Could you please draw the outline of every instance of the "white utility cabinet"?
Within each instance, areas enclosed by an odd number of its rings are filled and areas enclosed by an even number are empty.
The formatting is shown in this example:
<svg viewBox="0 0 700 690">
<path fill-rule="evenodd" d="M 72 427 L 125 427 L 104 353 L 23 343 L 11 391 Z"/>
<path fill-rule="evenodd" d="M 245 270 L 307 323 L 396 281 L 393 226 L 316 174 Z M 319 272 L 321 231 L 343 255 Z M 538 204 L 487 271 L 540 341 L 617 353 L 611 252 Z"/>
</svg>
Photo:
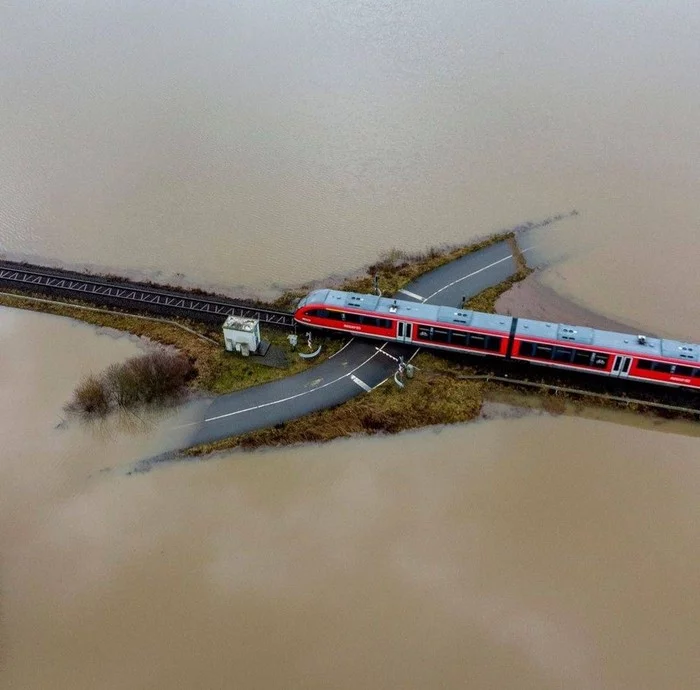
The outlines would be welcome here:
<svg viewBox="0 0 700 690">
<path fill-rule="evenodd" d="M 237 351 L 243 356 L 248 356 L 251 352 L 256 353 L 260 344 L 260 335 L 259 320 L 251 318 L 232 316 L 228 316 L 223 326 L 223 332 L 226 351 Z"/>
</svg>

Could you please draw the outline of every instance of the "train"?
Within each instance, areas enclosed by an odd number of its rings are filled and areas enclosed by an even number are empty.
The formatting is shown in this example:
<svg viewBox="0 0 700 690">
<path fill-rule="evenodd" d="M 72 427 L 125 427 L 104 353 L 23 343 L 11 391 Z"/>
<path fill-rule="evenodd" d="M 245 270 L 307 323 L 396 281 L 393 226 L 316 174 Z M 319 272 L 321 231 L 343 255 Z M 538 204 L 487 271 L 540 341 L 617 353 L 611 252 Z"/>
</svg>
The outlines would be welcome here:
<svg viewBox="0 0 700 690">
<path fill-rule="evenodd" d="M 295 322 L 303 326 L 445 351 L 525 362 L 530 364 L 667 386 L 700 390 L 700 345 L 642 335 L 633 335 L 592 328 L 475 311 L 447 306 L 439 306 L 372 295 L 320 288 L 300 299 L 294 313 Z"/>
</svg>

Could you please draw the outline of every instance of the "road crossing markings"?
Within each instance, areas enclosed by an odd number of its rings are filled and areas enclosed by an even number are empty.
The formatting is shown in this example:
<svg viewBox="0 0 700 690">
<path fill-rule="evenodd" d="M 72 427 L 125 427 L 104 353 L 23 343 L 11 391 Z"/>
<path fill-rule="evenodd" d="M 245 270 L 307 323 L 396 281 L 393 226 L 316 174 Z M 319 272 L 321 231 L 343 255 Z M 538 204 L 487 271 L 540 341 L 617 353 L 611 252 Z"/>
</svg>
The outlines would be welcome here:
<svg viewBox="0 0 700 690">
<path fill-rule="evenodd" d="M 421 302 L 425 300 L 424 299 L 423 297 L 415 293 L 408 290 L 402 288 L 397 291 L 401 293 L 402 293 L 416 300 Z"/>
<path fill-rule="evenodd" d="M 369 392 L 373 389 L 363 381 L 353 374 L 350 375 L 351 380 L 364 390 L 366 391 L 364 392 Z"/>
</svg>

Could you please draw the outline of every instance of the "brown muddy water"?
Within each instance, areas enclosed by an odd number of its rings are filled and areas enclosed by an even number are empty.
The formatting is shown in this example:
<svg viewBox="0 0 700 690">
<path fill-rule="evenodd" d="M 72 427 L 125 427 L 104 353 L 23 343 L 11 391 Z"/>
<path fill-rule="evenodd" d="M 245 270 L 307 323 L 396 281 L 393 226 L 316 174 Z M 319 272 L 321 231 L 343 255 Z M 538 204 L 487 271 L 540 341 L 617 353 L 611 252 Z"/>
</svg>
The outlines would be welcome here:
<svg viewBox="0 0 700 690">
<path fill-rule="evenodd" d="M 3 453 L 0 488 L 0 687 L 63 688 L 356 688 L 360 687 L 695 688 L 700 674 L 700 529 L 700 467 L 696 424 L 661 424 L 662 433 L 625 424 L 531 413 L 389 438 L 355 439 L 319 446 L 226 455 L 204 461 L 167 465 L 145 474 L 127 475 L 134 461 L 161 448 L 172 424 L 171 418 L 140 426 L 68 424 L 58 429 L 62 405 L 80 375 L 138 352 L 138 343 L 59 318 L 5 309 L 0 312 Z"/>
<path fill-rule="evenodd" d="M 61 3 L 38 0 L 2 6 L 0 16 L 0 255 L 110 270 L 236 291 L 260 291 L 358 268 L 393 246 L 413 250 L 472 237 L 576 208 L 580 215 L 531 234 L 532 262 L 546 264 L 530 297 L 547 319 L 598 314 L 636 329 L 700 341 L 697 282 L 700 157 L 697 4 L 608 2 L 434 3 L 307 0 L 193 4 L 163 2 Z M 127 476 L 134 461 L 172 446 L 179 413 L 156 419 L 129 418 L 93 427 L 60 424 L 62 406 L 82 374 L 135 354 L 141 345 L 59 319 L 0 310 L 0 686 L 11 688 L 367 688 L 483 687 L 619 689 L 696 688 L 700 677 L 699 454 L 697 426 L 654 424 L 614 414 L 591 419 L 528 414 L 442 430 L 276 451 L 234 455 Z M 547 313 L 548 288 L 581 304 Z"/>
<path fill-rule="evenodd" d="M 700 89 L 696 74 L 700 5 L 676 1 L 632 7 L 626 2 L 581 0 L 575 7 L 538 0 L 510 3 L 298 0 L 266 0 L 254 3 L 209 2 L 206 8 L 155 0 L 93 5 L 40 1 L 6 4 L 0 11 L 2 76 L 0 106 L 0 252 L 77 265 L 94 265 L 159 278 L 218 285 L 233 292 L 320 278 L 359 267 L 393 246 L 414 250 L 446 242 L 462 242 L 498 229 L 578 208 L 581 216 L 547 231 L 546 256 L 567 258 L 548 279 L 559 289 L 619 319 L 700 338 L 697 301 L 689 284 L 697 258 L 700 129 L 696 126 Z"/>
</svg>

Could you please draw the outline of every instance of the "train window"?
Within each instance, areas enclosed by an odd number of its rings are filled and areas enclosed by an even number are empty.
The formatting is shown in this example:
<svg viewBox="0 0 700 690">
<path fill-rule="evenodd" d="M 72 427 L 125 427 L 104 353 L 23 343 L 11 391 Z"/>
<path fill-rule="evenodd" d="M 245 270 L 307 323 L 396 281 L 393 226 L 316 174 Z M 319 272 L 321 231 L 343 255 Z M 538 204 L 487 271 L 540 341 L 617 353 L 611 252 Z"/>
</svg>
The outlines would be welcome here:
<svg viewBox="0 0 700 690">
<path fill-rule="evenodd" d="M 527 341 L 520 341 L 519 347 L 518 354 L 524 356 L 533 356 L 536 348 L 536 343 Z"/>
<path fill-rule="evenodd" d="M 451 331 L 451 344 L 461 346 L 466 346 L 467 342 L 467 334 L 463 332 L 459 331 Z"/>
<path fill-rule="evenodd" d="M 476 349 L 486 349 L 486 338 L 484 335 L 471 333 L 469 336 L 469 347 Z"/>
<path fill-rule="evenodd" d="M 643 359 L 639 359 L 637 362 L 637 369 L 642 370 L 651 370 L 652 368 L 653 362 L 650 360 Z"/>
<path fill-rule="evenodd" d="M 327 318 L 331 319 L 332 320 L 343 320 L 343 318 L 344 314 L 342 312 L 334 310 L 328 310 L 328 313 Z"/>
<path fill-rule="evenodd" d="M 387 329 L 391 328 L 391 321 L 386 319 L 381 319 L 376 317 L 364 316 L 362 318 L 362 324 L 378 328 Z"/>
<path fill-rule="evenodd" d="M 698 378 L 696 377 L 700 377 L 700 370 L 699 368 L 695 368 L 693 371 L 692 376 Z"/>
<path fill-rule="evenodd" d="M 347 322 L 354 323 L 361 323 L 362 315 L 350 312 L 343 314 L 343 320 Z"/>
<path fill-rule="evenodd" d="M 306 311 L 306 315 L 309 316 L 314 317 L 327 318 L 327 311 L 324 309 L 311 309 Z"/>
<path fill-rule="evenodd" d="M 488 336 L 486 343 L 486 349 L 489 351 L 496 352 L 500 351 L 502 339 L 496 336 Z"/>
<path fill-rule="evenodd" d="M 573 350 L 569 348 L 557 347 L 555 350 L 553 358 L 555 362 L 556 361 L 569 363 L 572 360 Z"/>
<path fill-rule="evenodd" d="M 591 357 L 592 353 L 590 351 L 577 349 L 574 353 L 573 363 L 575 364 L 589 366 L 591 363 Z"/>
<path fill-rule="evenodd" d="M 537 344 L 534 355 L 534 357 L 542 359 L 551 359 L 554 350 L 553 346 L 542 344 Z"/>
<path fill-rule="evenodd" d="M 599 368 L 605 368 L 609 361 L 610 355 L 603 353 L 595 353 L 592 362 L 591 361 L 592 366 Z"/>
<path fill-rule="evenodd" d="M 427 326 L 423 325 L 419 325 L 418 328 L 418 337 L 421 339 L 425 340 L 429 340 L 430 338 L 430 328 Z"/>
<path fill-rule="evenodd" d="M 687 366 L 677 365 L 674 372 L 676 375 L 689 377 L 692 376 L 693 370 L 692 368 Z"/>
<path fill-rule="evenodd" d="M 443 329 L 433 328 L 432 331 L 432 341 L 446 343 L 448 342 L 449 332 Z"/>
<path fill-rule="evenodd" d="M 668 374 L 670 374 L 672 365 L 667 363 L 655 362 L 653 367 L 653 371 Z"/>
</svg>

